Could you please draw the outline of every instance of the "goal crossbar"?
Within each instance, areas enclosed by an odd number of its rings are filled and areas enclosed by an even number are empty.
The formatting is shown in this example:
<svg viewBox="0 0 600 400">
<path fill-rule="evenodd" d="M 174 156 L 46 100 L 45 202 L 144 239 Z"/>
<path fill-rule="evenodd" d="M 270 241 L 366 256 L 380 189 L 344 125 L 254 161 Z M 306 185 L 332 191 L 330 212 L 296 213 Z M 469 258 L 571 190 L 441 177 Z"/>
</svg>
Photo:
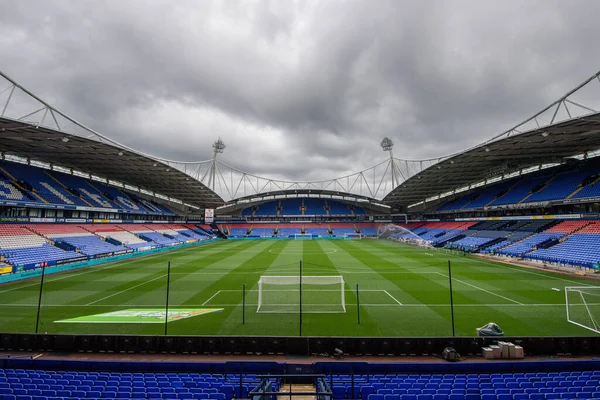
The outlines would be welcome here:
<svg viewBox="0 0 600 400">
<path fill-rule="evenodd" d="M 258 282 L 258 313 L 295 313 L 299 311 L 302 304 L 302 312 L 311 313 L 346 313 L 345 302 L 345 283 L 342 276 L 270 276 L 261 276 Z"/>
<path fill-rule="evenodd" d="M 312 240 L 313 235 L 309 233 L 303 233 L 305 234 L 297 233 L 295 234 L 294 235 L 294 239 L 297 240 Z"/>
</svg>

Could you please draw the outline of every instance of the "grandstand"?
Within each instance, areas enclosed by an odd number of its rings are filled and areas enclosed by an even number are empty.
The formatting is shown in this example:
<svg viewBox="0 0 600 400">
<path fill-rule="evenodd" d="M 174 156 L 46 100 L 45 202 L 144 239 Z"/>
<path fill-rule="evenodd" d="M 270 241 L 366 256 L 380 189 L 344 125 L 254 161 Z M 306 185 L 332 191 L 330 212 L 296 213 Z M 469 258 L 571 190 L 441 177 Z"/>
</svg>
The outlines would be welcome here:
<svg viewBox="0 0 600 400">
<path fill-rule="evenodd" d="M 593 198 L 597 190 L 597 184 L 600 179 L 598 172 L 600 165 L 598 160 L 593 159 L 583 162 L 579 162 L 572 164 L 555 166 L 526 176 L 510 179 L 505 182 L 495 183 L 484 189 L 476 189 L 472 192 L 448 201 L 438 207 L 436 211 L 457 214 L 461 212 L 482 209 L 493 209 L 499 206 L 519 206 L 524 209 L 529 203 L 538 208 L 540 202 L 545 202 L 556 205 Z"/>
<path fill-rule="evenodd" d="M 314 356 L 348 354 L 362 357 L 439 355 L 449 345 L 468 357 L 481 357 L 482 347 L 495 344 L 497 339 L 474 337 L 483 323 L 498 322 L 511 340 L 525 348 L 526 356 L 569 354 L 588 356 L 598 352 L 597 275 L 600 268 L 600 113 L 589 113 L 540 125 L 534 115 L 535 126 L 519 126 L 464 152 L 429 160 L 399 160 L 391 155 L 391 140 L 383 147 L 391 157 L 366 170 L 320 182 L 285 181 L 256 176 L 219 161 L 225 143 L 216 140 L 212 161 L 188 163 L 157 158 L 122 145 L 76 122 L 27 92 L 58 120 L 63 117 L 77 126 L 79 133 L 63 131 L 60 126 L 2 114 L 0 175 L 0 318 L 2 351 L 119 352 L 223 354 L 227 356 L 299 354 Z M 542 362 L 516 368 L 513 360 L 461 368 L 433 366 L 401 370 L 396 363 L 384 366 L 353 364 L 350 372 L 335 364 L 310 364 L 310 372 L 323 375 L 313 385 L 325 394 L 320 399 L 411 400 L 594 398 L 599 386 L 596 364 L 582 362 L 559 367 Z M 172 398 L 226 400 L 258 396 L 262 389 L 280 390 L 285 380 L 258 377 L 263 372 L 288 373 L 279 363 L 255 366 L 224 365 L 159 367 L 139 364 L 136 371 L 111 371 L 113 366 L 38 363 L 32 359 L 28 365 L 8 360 L 0 371 L 0 399 L 52 400 L 56 398 Z M 576 288 L 576 302 L 567 303 L 567 288 Z M 379 240 L 390 226 L 398 228 L 388 240 Z M 412 246 L 415 237 L 424 247 Z"/>
</svg>

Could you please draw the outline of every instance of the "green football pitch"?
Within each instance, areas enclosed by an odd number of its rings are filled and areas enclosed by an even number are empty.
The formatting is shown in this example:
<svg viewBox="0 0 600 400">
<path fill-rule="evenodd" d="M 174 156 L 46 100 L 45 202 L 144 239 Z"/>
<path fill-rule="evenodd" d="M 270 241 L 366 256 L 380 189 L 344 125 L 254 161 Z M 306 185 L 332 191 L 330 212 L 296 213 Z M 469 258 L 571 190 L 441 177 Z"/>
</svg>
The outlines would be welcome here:
<svg viewBox="0 0 600 400">
<path fill-rule="evenodd" d="M 448 266 L 451 262 L 455 329 L 456 336 L 474 336 L 477 328 L 489 322 L 496 322 L 508 336 L 579 336 L 596 334 L 567 321 L 564 287 L 569 286 L 595 287 L 597 283 L 562 275 L 517 267 L 433 249 L 425 249 L 382 240 L 229 240 L 44 277 L 38 331 L 44 333 L 140 334 L 164 335 L 165 302 L 169 277 L 169 310 L 168 335 L 225 335 L 298 336 L 302 322 L 302 335 L 310 336 L 452 336 Z M 4 332 L 35 332 L 41 281 L 37 278 L 0 287 L 0 330 Z M 258 283 L 262 276 L 299 276 L 300 260 L 305 278 L 302 293 L 303 314 L 299 313 L 299 293 L 297 285 L 263 285 L 260 310 Z M 267 278 L 277 282 L 285 282 L 286 278 Z M 167 275 L 167 263 L 171 261 L 171 274 Z M 326 285 L 329 279 L 339 283 Z M 311 278 L 317 276 L 337 278 Z"/>
</svg>

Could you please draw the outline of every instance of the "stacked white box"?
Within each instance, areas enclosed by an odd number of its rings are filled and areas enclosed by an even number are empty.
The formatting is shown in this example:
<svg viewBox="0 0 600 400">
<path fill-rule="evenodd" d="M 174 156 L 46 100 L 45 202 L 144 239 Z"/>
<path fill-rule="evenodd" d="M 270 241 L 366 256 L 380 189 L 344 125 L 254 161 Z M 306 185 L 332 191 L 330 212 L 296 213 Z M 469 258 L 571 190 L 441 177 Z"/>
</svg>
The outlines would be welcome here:
<svg viewBox="0 0 600 400">
<path fill-rule="evenodd" d="M 507 342 L 508 348 L 508 358 L 513 359 L 515 358 L 515 346 L 513 343 L 509 342 L 508 344 Z"/>
<path fill-rule="evenodd" d="M 509 357 L 509 347 L 507 342 L 498 342 L 499 347 L 500 345 L 501 353 L 501 358 L 506 359 L 510 358 Z"/>
<path fill-rule="evenodd" d="M 493 350 L 489 347 L 483 347 L 482 349 L 482 353 L 485 359 L 494 359 L 494 355 Z"/>
<path fill-rule="evenodd" d="M 516 345 L 515 346 L 515 354 L 514 358 L 517 359 L 523 359 L 524 357 L 524 352 L 523 347 Z"/>
<path fill-rule="evenodd" d="M 496 345 L 490 345 L 492 346 L 488 346 L 492 349 L 493 353 L 493 358 L 496 359 L 500 359 L 501 357 L 501 350 L 500 346 Z"/>
</svg>

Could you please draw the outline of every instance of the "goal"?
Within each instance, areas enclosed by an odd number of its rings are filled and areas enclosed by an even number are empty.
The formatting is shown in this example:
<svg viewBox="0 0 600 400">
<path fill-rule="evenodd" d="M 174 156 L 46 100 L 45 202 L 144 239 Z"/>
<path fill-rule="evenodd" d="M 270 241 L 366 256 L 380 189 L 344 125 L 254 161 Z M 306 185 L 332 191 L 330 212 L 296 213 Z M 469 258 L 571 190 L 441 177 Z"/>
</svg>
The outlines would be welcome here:
<svg viewBox="0 0 600 400">
<path fill-rule="evenodd" d="M 302 276 L 302 282 L 300 286 L 300 276 L 261 276 L 258 282 L 258 304 L 257 313 L 300 313 L 300 304 L 303 313 L 346 313 L 344 290 L 345 284 L 342 276 Z"/>
<path fill-rule="evenodd" d="M 309 234 L 304 233 L 306 234 L 294 234 L 294 239 L 297 240 L 312 240 L 312 234 L 307 233 Z"/>
<path fill-rule="evenodd" d="M 571 323 L 600 334 L 600 287 L 585 286 L 583 287 L 565 287 L 566 303 L 567 320 Z"/>
</svg>

